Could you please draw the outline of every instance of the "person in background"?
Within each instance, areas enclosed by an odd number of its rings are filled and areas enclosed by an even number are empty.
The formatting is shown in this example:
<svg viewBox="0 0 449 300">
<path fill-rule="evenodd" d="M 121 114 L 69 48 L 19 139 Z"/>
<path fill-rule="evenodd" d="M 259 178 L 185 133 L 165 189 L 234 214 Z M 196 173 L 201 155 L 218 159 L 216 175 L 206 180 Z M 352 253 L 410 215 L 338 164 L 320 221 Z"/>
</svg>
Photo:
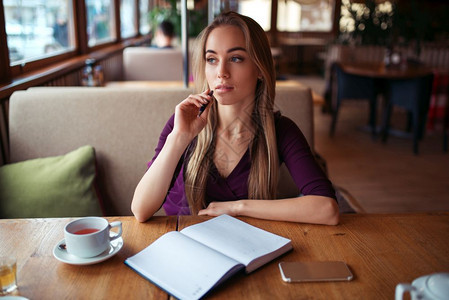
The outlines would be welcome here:
<svg viewBox="0 0 449 300">
<path fill-rule="evenodd" d="M 68 47 L 69 43 L 68 42 L 68 31 L 67 18 L 59 15 L 58 16 L 54 25 L 53 26 L 53 35 L 55 42 L 57 42 L 59 46 L 60 47 L 64 48 Z"/>
<path fill-rule="evenodd" d="M 174 25 L 170 21 L 164 20 L 159 25 L 155 33 L 155 44 L 157 48 L 173 48 L 173 45 L 172 45 L 175 34 L 174 33 Z"/>
<path fill-rule="evenodd" d="M 168 215 L 194 214 L 214 216 L 225 214 L 275 220 L 334 225 L 339 223 L 339 211 L 332 185 L 317 163 L 303 134 L 294 122 L 274 110 L 275 92 L 275 70 L 268 40 L 264 31 L 252 18 L 229 11 L 218 16 L 198 37 L 193 69 L 197 93 L 189 96 L 176 106 L 174 115 L 170 118 L 162 132 L 153 159 L 148 163 L 149 168 L 136 187 L 131 208 L 137 220 L 144 223 L 162 206 Z M 275 199 L 280 163 L 285 163 L 302 195 L 288 199 Z M 198 112 L 207 105 L 202 114 Z"/>
</svg>

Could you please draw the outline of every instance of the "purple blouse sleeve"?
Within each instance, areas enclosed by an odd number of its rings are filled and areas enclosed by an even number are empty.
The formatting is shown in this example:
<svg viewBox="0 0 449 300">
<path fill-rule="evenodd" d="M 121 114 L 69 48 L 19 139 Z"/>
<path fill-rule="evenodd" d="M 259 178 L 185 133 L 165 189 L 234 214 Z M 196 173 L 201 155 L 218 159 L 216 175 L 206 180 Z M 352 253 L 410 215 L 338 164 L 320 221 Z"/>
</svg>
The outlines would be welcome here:
<svg viewBox="0 0 449 300">
<path fill-rule="evenodd" d="M 155 154 L 151 160 L 147 165 L 148 169 L 150 167 L 159 154 L 163 147 L 169 134 L 172 132 L 174 125 L 174 113 L 167 122 L 162 131 L 160 135 L 158 143 L 155 149 Z"/>
<path fill-rule="evenodd" d="M 188 203 L 185 194 L 183 176 L 183 164 L 185 155 L 183 154 L 180 159 L 175 170 L 167 195 L 163 204 L 164 209 L 167 215 L 186 215 L 190 214 Z M 174 113 L 167 122 L 160 135 L 158 144 L 155 150 L 155 154 L 151 161 L 148 164 L 148 168 L 150 167 L 157 157 L 162 149 L 165 143 L 168 136 L 172 131 L 174 127 Z"/>
<path fill-rule="evenodd" d="M 162 131 L 160 135 L 157 147 L 155 149 L 155 154 L 151 160 L 147 165 L 148 169 L 150 167 L 157 157 L 162 149 L 165 143 L 168 136 L 172 131 L 174 127 L 174 113 L 167 122 Z M 184 155 L 183 155 L 178 163 L 171 183 L 170 188 L 173 186 L 174 182 L 178 176 L 182 166 Z"/>
<path fill-rule="evenodd" d="M 278 143 L 278 148 L 280 161 L 285 163 L 293 179 L 300 191 L 304 195 L 317 195 L 330 197 L 336 199 L 335 193 L 332 184 L 316 161 L 306 139 L 296 124 L 290 119 L 282 115 L 277 121 L 276 127 Z"/>
</svg>

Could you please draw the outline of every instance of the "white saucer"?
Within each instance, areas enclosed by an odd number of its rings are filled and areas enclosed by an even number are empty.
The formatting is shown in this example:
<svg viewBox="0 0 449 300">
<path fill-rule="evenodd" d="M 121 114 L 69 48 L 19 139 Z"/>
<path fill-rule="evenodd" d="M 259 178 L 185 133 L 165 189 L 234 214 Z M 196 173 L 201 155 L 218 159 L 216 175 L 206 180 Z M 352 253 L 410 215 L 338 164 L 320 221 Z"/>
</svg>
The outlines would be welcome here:
<svg viewBox="0 0 449 300">
<path fill-rule="evenodd" d="M 58 247 L 61 245 L 65 245 L 65 239 L 62 240 L 54 247 L 53 252 L 54 257 L 60 261 L 68 264 L 77 265 L 87 265 L 99 263 L 108 259 L 118 253 L 121 249 L 123 245 L 123 241 L 122 236 L 110 243 L 110 249 L 105 251 L 99 255 L 94 257 L 88 258 L 82 258 L 68 253 L 65 249 L 63 250 Z"/>
</svg>

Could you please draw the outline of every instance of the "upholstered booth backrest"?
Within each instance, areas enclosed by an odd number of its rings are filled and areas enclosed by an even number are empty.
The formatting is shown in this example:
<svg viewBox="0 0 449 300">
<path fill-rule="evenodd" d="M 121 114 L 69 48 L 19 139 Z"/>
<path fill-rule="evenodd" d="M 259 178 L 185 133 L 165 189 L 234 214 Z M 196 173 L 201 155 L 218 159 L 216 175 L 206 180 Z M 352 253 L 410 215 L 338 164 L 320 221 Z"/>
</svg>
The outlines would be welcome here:
<svg viewBox="0 0 449 300">
<path fill-rule="evenodd" d="M 92 145 L 95 149 L 97 161 L 98 181 L 103 199 L 106 204 L 108 214 L 129 215 L 132 196 L 137 183 L 145 171 L 147 162 L 151 159 L 161 131 L 166 121 L 174 111 L 175 104 L 192 92 L 183 89 L 173 90 L 133 91 L 120 89 L 98 88 L 36 88 L 29 91 L 20 91 L 12 95 L 10 105 L 10 147 L 11 163 L 32 158 L 64 154 L 83 145 Z"/>
<path fill-rule="evenodd" d="M 176 48 L 170 49 L 162 49 L 146 47 L 129 47 L 123 50 L 123 54 L 124 80 L 129 80 L 140 81 L 144 80 L 159 81 L 179 81 L 183 80 L 183 57 L 181 49 Z"/>
<path fill-rule="evenodd" d="M 10 145 L 10 162 L 17 162 L 35 158 L 65 154 L 84 145 L 91 145 L 95 148 L 97 163 L 98 181 L 102 197 L 109 215 L 131 215 L 130 205 L 135 187 L 146 170 L 146 163 L 152 158 L 161 131 L 169 117 L 173 114 L 176 104 L 193 92 L 189 89 L 180 88 L 148 89 L 61 87 L 42 87 L 14 93 L 10 100 L 10 121 L 9 125 Z M 310 89 L 302 87 L 279 87 L 277 91 L 277 108 L 296 122 L 302 130 L 309 142 L 313 146 L 313 124 L 312 101 Z M 284 169 L 280 196 L 294 195 L 297 191 L 291 185 L 291 179 Z"/>
<path fill-rule="evenodd" d="M 303 86 L 278 86 L 276 89 L 275 110 L 279 110 L 284 115 L 293 120 L 299 127 L 305 136 L 310 146 L 314 149 L 314 134 L 313 111 L 313 102 L 310 88 Z"/>
</svg>

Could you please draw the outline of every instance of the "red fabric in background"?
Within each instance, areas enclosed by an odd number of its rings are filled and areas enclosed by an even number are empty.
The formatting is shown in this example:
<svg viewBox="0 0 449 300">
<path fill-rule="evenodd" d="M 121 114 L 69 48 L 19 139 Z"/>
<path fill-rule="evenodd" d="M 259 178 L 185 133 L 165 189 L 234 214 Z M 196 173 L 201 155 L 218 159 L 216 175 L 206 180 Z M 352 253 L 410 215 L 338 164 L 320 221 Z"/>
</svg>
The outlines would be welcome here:
<svg viewBox="0 0 449 300">
<path fill-rule="evenodd" d="M 444 72 L 440 71 L 434 71 L 434 77 L 431 98 L 428 114 L 427 129 L 430 131 L 441 131 L 445 128 L 444 123 L 445 114 L 449 113 L 448 112 L 447 107 L 449 104 L 449 71 Z"/>
</svg>

